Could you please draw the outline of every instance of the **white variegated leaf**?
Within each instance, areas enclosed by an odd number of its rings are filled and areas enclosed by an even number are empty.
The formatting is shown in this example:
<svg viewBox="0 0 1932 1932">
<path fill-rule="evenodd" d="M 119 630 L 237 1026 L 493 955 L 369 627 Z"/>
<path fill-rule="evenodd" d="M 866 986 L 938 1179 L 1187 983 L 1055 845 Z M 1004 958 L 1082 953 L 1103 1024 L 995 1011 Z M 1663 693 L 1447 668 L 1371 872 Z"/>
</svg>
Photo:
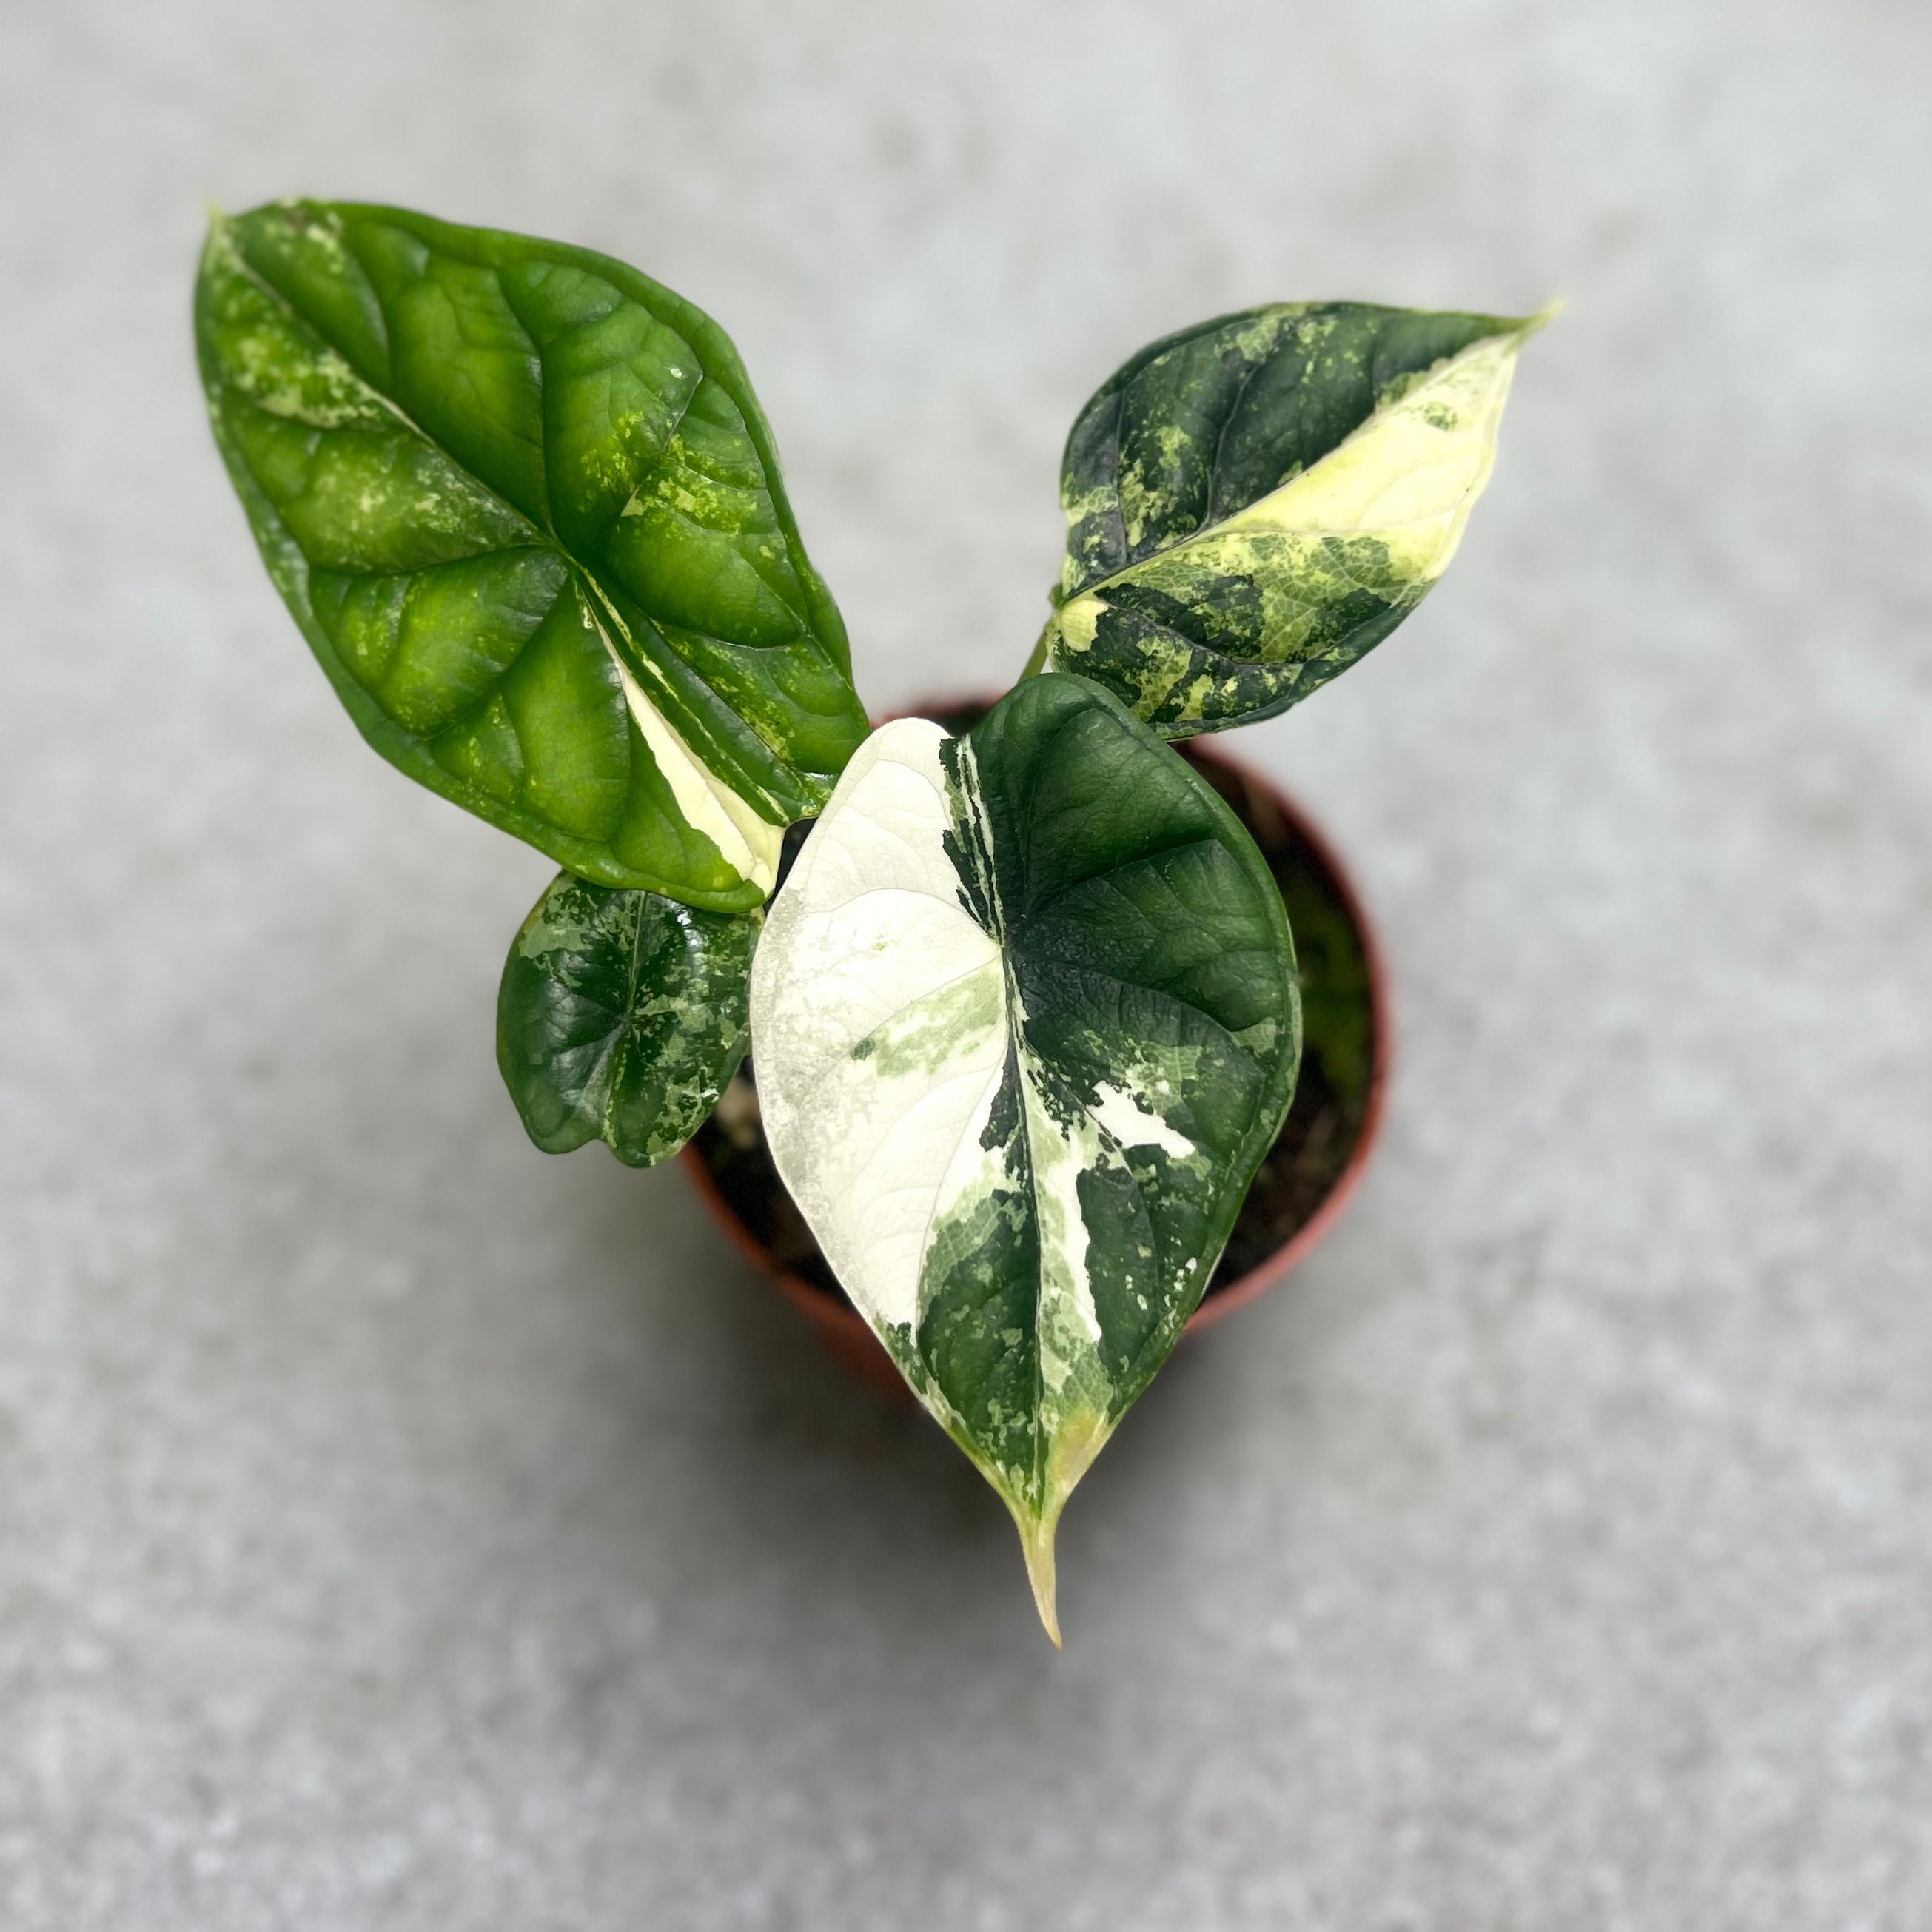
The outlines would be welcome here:
<svg viewBox="0 0 1932 1932">
<path fill-rule="evenodd" d="M 840 1280 L 917 1393 L 1004 1498 L 1019 1527 L 1042 1618 L 1055 1635 L 1053 1534 L 1066 1496 L 1171 1348 L 1203 1290 L 1256 1164 L 1272 1142 L 1292 1095 L 1300 1040 L 1293 954 L 1278 892 L 1254 845 L 1209 787 L 1108 694 L 1077 676 L 1027 681 L 963 738 L 914 719 L 880 729 L 856 754 L 770 914 L 752 969 L 752 1024 L 765 1127 L 778 1167 Z"/>
</svg>

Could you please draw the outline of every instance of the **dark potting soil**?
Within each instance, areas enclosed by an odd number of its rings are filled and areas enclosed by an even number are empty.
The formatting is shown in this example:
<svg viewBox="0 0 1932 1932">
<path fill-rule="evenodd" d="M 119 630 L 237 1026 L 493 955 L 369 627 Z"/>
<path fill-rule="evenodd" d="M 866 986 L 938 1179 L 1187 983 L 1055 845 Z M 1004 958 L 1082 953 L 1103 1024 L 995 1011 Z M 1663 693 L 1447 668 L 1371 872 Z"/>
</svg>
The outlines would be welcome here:
<svg viewBox="0 0 1932 1932">
<path fill-rule="evenodd" d="M 1190 740 L 1174 747 L 1224 799 L 1256 841 L 1281 891 L 1296 947 L 1303 1005 L 1304 1052 L 1296 1092 L 1281 1132 L 1256 1175 L 1206 1293 L 1209 1297 L 1249 1274 L 1283 1246 L 1315 1214 L 1345 1171 L 1366 1124 L 1377 1048 L 1364 945 L 1338 882 L 1320 854 L 1286 821 L 1268 793 Z M 833 1297 L 844 1298 L 810 1231 L 778 1175 L 762 1132 L 752 1064 L 748 1058 L 693 1142 L 726 1204 L 782 1268 Z M 976 724 L 984 706 L 928 713 L 956 733 Z M 809 828 L 800 824 L 788 834 L 781 879 Z"/>
</svg>

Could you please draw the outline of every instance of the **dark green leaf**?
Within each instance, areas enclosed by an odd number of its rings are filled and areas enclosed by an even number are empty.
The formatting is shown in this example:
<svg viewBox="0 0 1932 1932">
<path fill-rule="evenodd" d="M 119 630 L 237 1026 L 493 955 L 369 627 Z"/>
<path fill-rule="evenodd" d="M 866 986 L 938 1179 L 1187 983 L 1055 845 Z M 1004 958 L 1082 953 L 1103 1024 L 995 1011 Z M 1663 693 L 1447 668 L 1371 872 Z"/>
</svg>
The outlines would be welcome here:
<svg viewBox="0 0 1932 1932">
<path fill-rule="evenodd" d="M 1396 627 L 1442 574 L 1486 478 L 1517 350 L 1542 317 L 1522 320 L 1339 304 L 1273 305 L 1220 319 L 1164 339 L 1130 359 L 1088 403 L 1070 434 L 1062 466 L 1062 501 L 1069 527 L 1067 557 L 1044 644 L 1051 665 L 1101 680 L 1170 738 L 1243 724 L 1285 710 L 1353 662 Z"/>
<path fill-rule="evenodd" d="M 1043 1615 L 1052 1629 L 1053 1529 L 1068 1492 L 1168 1352 L 1204 1290 L 1255 1168 L 1277 1133 L 1293 1090 L 1300 1041 L 1294 958 L 1279 893 L 1260 853 L 1210 787 L 1109 694 L 1080 676 L 1050 676 L 1024 682 L 963 738 L 920 719 L 885 726 L 856 755 L 772 908 L 754 968 L 752 1012 L 760 1100 L 772 1156 L 832 1267 L 920 1395 L 1005 1498 L 1020 1528 Z"/>
<path fill-rule="evenodd" d="M 770 889 L 783 826 L 815 811 L 865 730 L 838 614 L 800 544 L 769 430 L 729 339 L 696 308 L 623 264 L 586 250 L 374 206 L 284 202 L 213 225 L 196 291 L 196 341 L 216 436 L 271 572 L 343 701 L 370 744 L 410 776 L 590 878 L 722 910 L 755 906 Z"/>
<path fill-rule="evenodd" d="M 650 1166 L 676 1154 L 710 1112 L 746 1049 L 748 979 L 762 915 L 718 914 L 693 908 L 652 892 L 602 887 L 562 872 L 532 910 L 511 949 L 500 986 L 497 1057 L 504 1078 L 532 1141 L 547 1152 L 563 1153 L 601 1137 L 627 1165 Z"/>
</svg>

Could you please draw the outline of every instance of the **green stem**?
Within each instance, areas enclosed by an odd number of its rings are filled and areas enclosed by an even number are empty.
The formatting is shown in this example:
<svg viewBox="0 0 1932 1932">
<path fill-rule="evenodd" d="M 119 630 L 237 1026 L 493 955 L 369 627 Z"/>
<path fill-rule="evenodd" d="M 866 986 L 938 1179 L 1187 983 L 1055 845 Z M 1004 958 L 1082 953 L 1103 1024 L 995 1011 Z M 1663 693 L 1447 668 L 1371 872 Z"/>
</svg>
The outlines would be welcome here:
<svg viewBox="0 0 1932 1932">
<path fill-rule="evenodd" d="M 1022 682 L 1046 670 L 1049 642 L 1057 619 L 1057 612 L 1047 621 L 1017 682 Z"/>
</svg>

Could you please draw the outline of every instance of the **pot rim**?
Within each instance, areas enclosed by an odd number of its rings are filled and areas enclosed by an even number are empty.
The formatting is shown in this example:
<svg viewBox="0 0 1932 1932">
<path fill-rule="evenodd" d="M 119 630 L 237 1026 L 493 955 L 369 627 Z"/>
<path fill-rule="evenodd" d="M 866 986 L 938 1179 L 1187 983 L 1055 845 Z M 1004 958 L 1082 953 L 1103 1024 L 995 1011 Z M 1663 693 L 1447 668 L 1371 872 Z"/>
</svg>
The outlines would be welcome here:
<svg viewBox="0 0 1932 1932">
<path fill-rule="evenodd" d="M 1308 812 L 1266 776 L 1196 740 L 1193 754 L 1238 774 L 1264 791 L 1315 854 L 1337 889 L 1337 896 L 1361 943 L 1373 1033 L 1368 1093 L 1361 1126 L 1347 1163 L 1312 1215 L 1282 1246 L 1247 1274 L 1203 1299 L 1184 1326 L 1184 1334 L 1205 1330 L 1268 1292 L 1303 1262 L 1330 1233 L 1358 1186 L 1382 1128 L 1393 1058 L 1392 1016 L 1386 964 L 1378 934 L 1332 841 Z"/>
<path fill-rule="evenodd" d="M 1347 1162 L 1317 1209 L 1285 1244 L 1247 1274 L 1204 1298 L 1184 1325 L 1183 1337 L 1204 1330 L 1276 1286 L 1328 1236 L 1358 1187 L 1382 1129 L 1393 1058 L 1391 1014 L 1386 963 L 1377 931 L 1331 840 L 1306 811 L 1264 774 L 1197 739 L 1189 742 L 1190 754 L 1238 775 L 1268 796 L 1328 872 L 1361 944 L 1374 1036 L 1367 1097 L 1361 1126 Z M 693 1185 L 734 1244 L 809 1319 L 838 1354 L 870 1378 L 902 1387 L 897 1370 L 861 1315 L 842 1296 L 834 1296 L 781 1266 L 728 1203 L 694 1140 L 680 1152 Z M 878 725 L 936 711 L 962 710 L 989 700 L 977 694 L 935 697 L 920 709 L 895 710 L 878 718 Z"/>
</svg>

